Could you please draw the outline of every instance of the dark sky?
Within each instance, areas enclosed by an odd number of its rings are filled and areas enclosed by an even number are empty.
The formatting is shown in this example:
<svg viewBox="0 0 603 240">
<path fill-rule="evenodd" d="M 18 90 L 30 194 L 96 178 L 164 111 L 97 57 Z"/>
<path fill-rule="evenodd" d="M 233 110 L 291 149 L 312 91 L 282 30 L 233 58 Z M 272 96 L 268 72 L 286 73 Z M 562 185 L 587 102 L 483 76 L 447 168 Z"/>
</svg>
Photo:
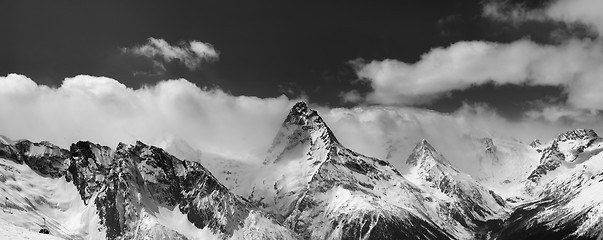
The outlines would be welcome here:
<svg viewBox="0 0 603 240">
<path fill-rule="evenodd" d="M 11 73 L 24 74 L 40 84 L 58 86 L 64 78 L 82 74 L 111 77 L 133 88 L 170 78 L 184 78 L 201 86 L 217 86 L 235 95 L 250 95 L 262 97 L 276 97 L 286 92 L 291 98 L 305 92 L 314 103 L 341 106 L 338 93 L 354 89 L 365 91 L 370 88 L 355 81 L 356 77 L 348 62 L 358 58 L 369 60 L 396 59 L 407 62 L 414 62 L 431 49 L 464 40 L 477 40 L 509 42 L 526 37 L 541 43 L 551 43 L 550 35 L 556 26 L 535 23 L 512 26 L 481 17 L 481 1 L 460 0 L 426 1 L 176 1 L 3 1 L 0 6 L 0 75 Z M 166 73 L 156 76 L 135 75 L 134 73 L 151 69 L 152 63 L 146 59 L 122 54 L 121 48 L 144 44 L 149 37 L 161 38 L 171 43 L 194 40 L 210 43 L 220 52 L 220 60 L 203 64 L 200 69 L 192 71 L 177 63 L 168 64 Z M 532 100 L 552 98 L 563 93 L 557 88 L 496 86 L 487 85 L 452 93 L 447 97 L 425 107 L 445 112 L 455 111 L 463 102 L 482 102 L 490 104 L 507 116 L 516 116 Z M 529 8 L 540 5 L 530 1 Z"/>
</svg>

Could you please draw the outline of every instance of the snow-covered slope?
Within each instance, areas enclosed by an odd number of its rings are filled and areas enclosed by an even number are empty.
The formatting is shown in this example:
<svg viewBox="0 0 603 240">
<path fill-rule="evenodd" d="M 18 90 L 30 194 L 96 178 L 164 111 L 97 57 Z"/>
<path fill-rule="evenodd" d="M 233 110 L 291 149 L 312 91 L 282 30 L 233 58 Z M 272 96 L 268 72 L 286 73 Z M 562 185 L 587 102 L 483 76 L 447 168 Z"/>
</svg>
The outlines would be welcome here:
<svg viewBox="0 0 603 240">
<path fill-rule="evenodd" d="M 503 229 L 497 235 L 498 239 L 603 239 L 603 141 L 593 130 L 576 129 L 563 134 L 553 141 L 551 145 L 544 149 L 540 164 L 526 182 L 529 193 L 536 195 L 534 200 L 519 206 L 505 223 Z"/>
<path fill-rule="evenodd" d="M 223 184 L 232 192 L 238 195 L 245 196 L 249 194 L 253 184 L 251 181 L 264 171 L 265 166 L 259 163 L 230 158 L 214 154 L 205 153 L 193 148 L 184 141 L 175 140 L 164 143 L 166 151 L 181 159 L 200 163 L 205 167 Z"/>
<path fill-rule="evenodd" d="M 54 236 L 45 234 L 41 234 L 36 231 L 31 231 L 28 229 L 14 225 L 6 220 L 0 219 L 0 234 L 0 239 L 16 239 L 39 240 L 59 240 L 63 239 Z"/>
<path fill-rule="evenodd" d="M 504 217 L 508 214 L 509 208 L 504 199 L 492 191 L 484 187 L 470 176 L 461 172 L 454 167 L 425 140 L 421 140 L 417 145 L 405 163 L 405 168 L 402 173 L 409 180 L 422 188 L 427 190 L 437 197 L 441 197 L 441 202 L 447 203 L 442 209 L 456 221 L 460 222 L 464 226 L 473 230 L 491 220 L 500 219 Z"/>
<path fill-rule="evenodd" d="M 115 150 L 88 142 L 79 142 L 72 145 L 68 152 L 49 143 L 31 143 L 27 141 L 20 141 L 16 143 L 20 158 L 0 159 L 3 169 L 0 187 L 6 196 L 2 219 L 10 219 L 16 226 L 38 231 L 45 217 L 51 234 L 64 238 L 107 239 L 297 239 L 296 235 L 263 212 L 255 210 L 255 206 L 244 199 L 231 193 L 228 189 L 217 181 L 210 172 L 198 163 L 179 160 L 161 149 L 138 142 L 134 145 L 120 144 Z M 21 164 L 20 159 L 26 159 Z"/>
<path fill-rule="evenodd" d="M 538 160 L 541 154 L 535 149 L 531 147 L 526 143 L 512 136 L 507 136 L 503 134 L 479 131 L 477 132 L 468 132 L 458 137 L 460 141 L 456 142 L 445 142 L 441 139 L 437 139 L 438 135 L 432 134 L 428 137 L 436 141 L 428 140 L 434 146 L 442 153 L 457 170 L 468 174 L 474 179 L 487 188 L 494 191 L 499 195 L 505 199 L 514 198 L 523 188 L 523 182 L 530 174 L 535 167 L 539 164 Z M 406 168 L 405 161 L 412 152 L 417 142 L 422 139 L 412 139 L 412 142 L 407 136 L 398 136 L 405 141 L 391 142 L 388 146 L 389 151 L 386 160 L 390 161 L 398 170 L 402 171 Z M 457 161 L 450 161 L 450 155 L 445 154 L 447 149 Z M 437 148 L 438 144 L 444 148 Z M 452 147 L 456 150 L 451 151 Z M 428 125 L 423 127 L 427 129 Z"/>
<path fill-rule="evenodd" d="M 480 161 L 475 163 L 480 170 L 474 173 L 472 177 L 485 187 L 495 192 L 506 200 L 510 200 L 509 204 L 514 204 L 517 200 L 517 195 L 522 192 L 525 180 L 537 165 L 540 154 L 537 150 L 531 147 L 527 144 L 513 138 L 498 136 L 490 136 L 488 137 L 472 138 L 474 143 L 474 150 L 466 153 L 473 156 Z"/>
<path fill-rule="evenodd" d="M 43 177 L 26 165 L 5 159 L 0 159 L 0 204 L 3 210 L 0 214 L 0 219 L 10 222 L 12 225 L 38 233 L 46 218 L 46 224 L 52 235 L 65 239 L 78 238 L 82 236 L 94 236 L 96 224 L 88 225 L 98 219 L 93 208 L 86 206 L 80 198 L 75 186 L 62 178 Z"/>
<path fill-rule="evenodd" d="M 130 145 L 121 143 L 115 149 L 84 141 L 73 143 L 68 151 L 47 142 L 34 143 L 26 140 L 13 141 L 0 135 L 0 239 L 21 236 L 33 239 L 43 237 L 69 239 L 580 239 L 603 239 L 603 141 L 594 131 L 579 129 L 561 135 L 546 145 L 528 144 L 509 138 L 467 136 L 476 145 L 466 154 L 477 154 L 476 169 L 482 169 L 471 176 L 462 172 L 434 149 L 427 141 L 421 141 L 407 159 L 390 155 L 390 162 L 362 155 L 343 146 L 319 115 L 304 103 L 297 103 L 291 110 L 282 125 L 263 163 L 246 162 L 202 153 L 181 142 L 176 141 L 166 145 L 168 151 L 139 142 Z M 52 236 L 38 234 L 44 221 Z"/>
<path fill-rule="evenodd" d="M 588 159 L 601 151 L 600 144 L 602 140 L 593 130 L 577 129 L 562 134 L 553 140 L 552 144 L 542 151 L 542 156 L 540 159 L 540 164 L 530 175 L 528 179 L 535 183 L 540 182 L 540 179 L 547 175 L 551 177 L 555 175 L 556 169 L 560 167 L 565 168 L 572 168 Z"/>
<path fill-rule="evenodd" d="M 264 167 L 255 179 L 249 198 L 262 204 L 265 210 L 279 216 L 291 228 L 305 239 L 436 239 L 471 238 L 471 233 L 457 222 L 450 222 L 446 216 L 441 216 L 440 205 L 430 193 L 423 191 L 406 179 L 386 161 L 364 156 L 342 146 L 317 113 L 307 107 L 306 103 L 298 103 L 291 110 L 275 139 Z"/>
</svg>

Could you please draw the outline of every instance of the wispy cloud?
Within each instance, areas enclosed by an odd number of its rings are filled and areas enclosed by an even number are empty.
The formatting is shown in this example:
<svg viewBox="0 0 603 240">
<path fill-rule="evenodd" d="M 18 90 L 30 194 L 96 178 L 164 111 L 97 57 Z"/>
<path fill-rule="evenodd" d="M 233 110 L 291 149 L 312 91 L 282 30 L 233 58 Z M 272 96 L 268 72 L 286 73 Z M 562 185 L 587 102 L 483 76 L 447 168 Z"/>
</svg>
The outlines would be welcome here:
<svg viewBox="0 0 603 240">
<path fill-rule="evenodd" d="M 484 3 L 482 10 L 482 16 L 493 19 L 498 21 L 502 21 L 511 22 L 517 24 L 527 21 L 542 21 L 551 20 L 542 9 L 528 9 L 525 5 L 521 4 L 512 4 L 507 1 L 490 1 Z"/>
<path fill-rule="evenodd" d="M 368 100 L 375 103 L 396 104 L 409 104 L 426 103 L 438 98 L 452 90 L 461 90 L 477 85 L 493 82 L 498 84 L 563 86 L 568 94 L 568 103 L 577 108 L 603 110 L 603 95 L 599 94 L 603 89 L 603 46 L 600 41 L 585 41 L 573 40 L 560 45 L 540 45 L 527 40 L 521 40 L 507 44 L 477 41 L 469 42 L 459 42 L 445 48 L 436 48 L 423 55 L 417 63 L 407 63 L 390 59 L 381 61 L 355 62 L 358 76 L 371 83 L 373 90 L 368 96 Z"/>
<path fill-rule="evenodd" d="M 529 21 L 553 21 L 571 24 L 582 24 L 587 26 L 599 34 L 603 33 L 603 1 L 597 0 L 555 0 L 539 8 L 533 9 L 529 9 L 520 4 L 512 4 L 507 1 L 489 1 L 484 4 L 482 12 L 484 16 L 497 20 L 518 23 Z"/>
<path fill-rule="evenodd" d="M 603 111 L 593 111 L 577 109 L 559 105 L 547 105 L 527 111 L 525 114 L 526 118 L 533 119 L 543 120 L 547 122 L 561 122 L 569 124 L 579 125 L 583 123 L 591 122 L 595 122 L 603 120 Z"/>
<path fill-rule="evenodd" d="M 354 89 L 347 92 L 340 92 L 339 96 L 342 102 L 345 103 L 358 103 L 363 101 L 364 99 L 358 90 L 357 90 Z"/>
<path fill-rule="evenodd" d="M 150 58 L 154 62 L 153 68 L 166 70 L 163 63 L 170 62 L 177 60 L 186 66 L 188 69 L 193 70 L 198 69 L 203 61 L 213 61 L 219 59 L 219 52 L 210 44 L 197 41 L 181 42 L 175 45 L 171 45 L 163 39 L 149 38 L 145 44 L 136 46 L 129 48 L 122 48 L 122 52 L 129 54 Z"/>
</svg>

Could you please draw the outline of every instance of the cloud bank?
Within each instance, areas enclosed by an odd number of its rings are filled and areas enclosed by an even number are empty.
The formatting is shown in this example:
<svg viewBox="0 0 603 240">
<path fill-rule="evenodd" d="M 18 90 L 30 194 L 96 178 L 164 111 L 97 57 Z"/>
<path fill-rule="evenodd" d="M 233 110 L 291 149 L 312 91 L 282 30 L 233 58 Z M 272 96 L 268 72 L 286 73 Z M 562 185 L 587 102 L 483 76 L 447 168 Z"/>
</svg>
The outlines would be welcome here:
<svg viewBox="0 0 603 240">
<path fill-rule="evenodd" d="M 112 78 L 81 75 L 65 79 L 60 87 L 54 88 L 36 84 L 33 80 L 23 75 L 11 74 L 0 79 L 0 133 L 11 138 L 26 138 L 35 141 L 47 140 L 65 147 L 78 140 L 88 140 L 113 147 L 119 142 L 132 142 L 138 139 L 151 144 L 159 145 L 166 141 L 182 140 L 205 152 L 216 152 L 230 157 L 245 158 L 247 154 L 264 151 L 262 144 L 269 144 L 288 111 L 291 101 L 284 96 L 264 99 L 242 96 L 235 97 L 217 89 L 200 88 L 187 80 L 181 79 L 162 81 L 155 85 L 136 89 L 129 88 Z"/>
<path fill-rule="evenodd" d="M 185 65 L 189 70 L 195 70 L 201 66 L 202 61 L 209 61 L 218 60 L 219 54 L 215 48 L 210 44 L 197 41 L 182 42 L 177 45 L 171 45 L 163 39 L 149 38 L 145 44 L 128 48 L 121 49 L 124 53 L 141 56 L 153 59 L 155 67 L 161 69 L 166 69 L 160 61 L 166 62 L 170 62 L 177 60 Z"/>
<path fill-rule="evenodd" d="M 119 142 L 132 142 L 138 140 L 154 145 L 165 146 L 181 141 L 205 153 L 217 154 L 228 158 L 261 163 L 266 152 L 290 108 L 297 100 L 283 96 L 276 98 L 262 98 L 242 96 L 233 96 L 218 89 L 201 88 L 184 79 L 168 80 L 137 89 L 128 88 L 118 81 L 110 78 L 81 75 L 65 79 L 61 86 L 55 88 L 37 84 L 25 75 L 11 74 L 0 78 L 0 133 L 10 138 L 25 138 L 34 141 L 47 140 L 64 147 L 78 140 L 88 140 L 112 147 Z M 452 114 L 443 114 L 426 110 L 404 107 L 367 106 L 350 109 L 314 105 L 341 142 L 349 148 L 369 156 L 385 158 L 392 152 L 396 153 L 391 159 L 397 161 L 405 160 L 416 143 L 422 139 L 427 139 L 456 165 L 468 171 L 478 159 L 466 156 L 467 151 L 480 149 L 475 140 L 484 137 L 516 138 L 528 143 L 536 137 L 546 141 L 564 131 L 579 127 L 593 128 L 603 134 L 599 117 L 585 118 L 581 121 L 550 122 L 537 114 L 520 122 L 510 122 L 484 106 L 466 106 Z"/>
</svg>

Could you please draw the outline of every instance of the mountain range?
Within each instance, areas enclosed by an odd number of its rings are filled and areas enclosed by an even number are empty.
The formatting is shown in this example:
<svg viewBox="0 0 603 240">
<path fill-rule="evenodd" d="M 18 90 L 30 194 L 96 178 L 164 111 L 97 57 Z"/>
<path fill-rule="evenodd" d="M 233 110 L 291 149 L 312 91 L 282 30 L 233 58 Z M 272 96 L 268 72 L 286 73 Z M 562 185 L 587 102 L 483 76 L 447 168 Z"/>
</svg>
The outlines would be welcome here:
<svg viewBox="0 0 603 240">
<path fill-rule="evenodd" d="M 282 124 L 262 164 L 255 164 L 204 154 L 182 142 L 175 142 L 163 149 L 140 142 L 129 144 L 119 143 L 115 149 L 85 141 L 74 142 L 67 150 L 47 142 L 16 141 L 0 136 L 0 194 L 3 199 L 0 219 L 7 222 L 0 232 L 17 231 L 24 236 L 43 227 L 58 239 L 603 239 L 603 139 L 591 130 L 581 129 L 571 130 L 544 144 L 540 140 L 525 144 L 512 140 L 487 137 L 474 137 L 484 174 L 472 176 L 459 170 L 427 141 L 419 139 L 410 156 L 402 157 L 393 153 L 385 160 L 366 156 L 345 147 L 316 112 L 302 102 L 294 105 Z"/>
</svg>

